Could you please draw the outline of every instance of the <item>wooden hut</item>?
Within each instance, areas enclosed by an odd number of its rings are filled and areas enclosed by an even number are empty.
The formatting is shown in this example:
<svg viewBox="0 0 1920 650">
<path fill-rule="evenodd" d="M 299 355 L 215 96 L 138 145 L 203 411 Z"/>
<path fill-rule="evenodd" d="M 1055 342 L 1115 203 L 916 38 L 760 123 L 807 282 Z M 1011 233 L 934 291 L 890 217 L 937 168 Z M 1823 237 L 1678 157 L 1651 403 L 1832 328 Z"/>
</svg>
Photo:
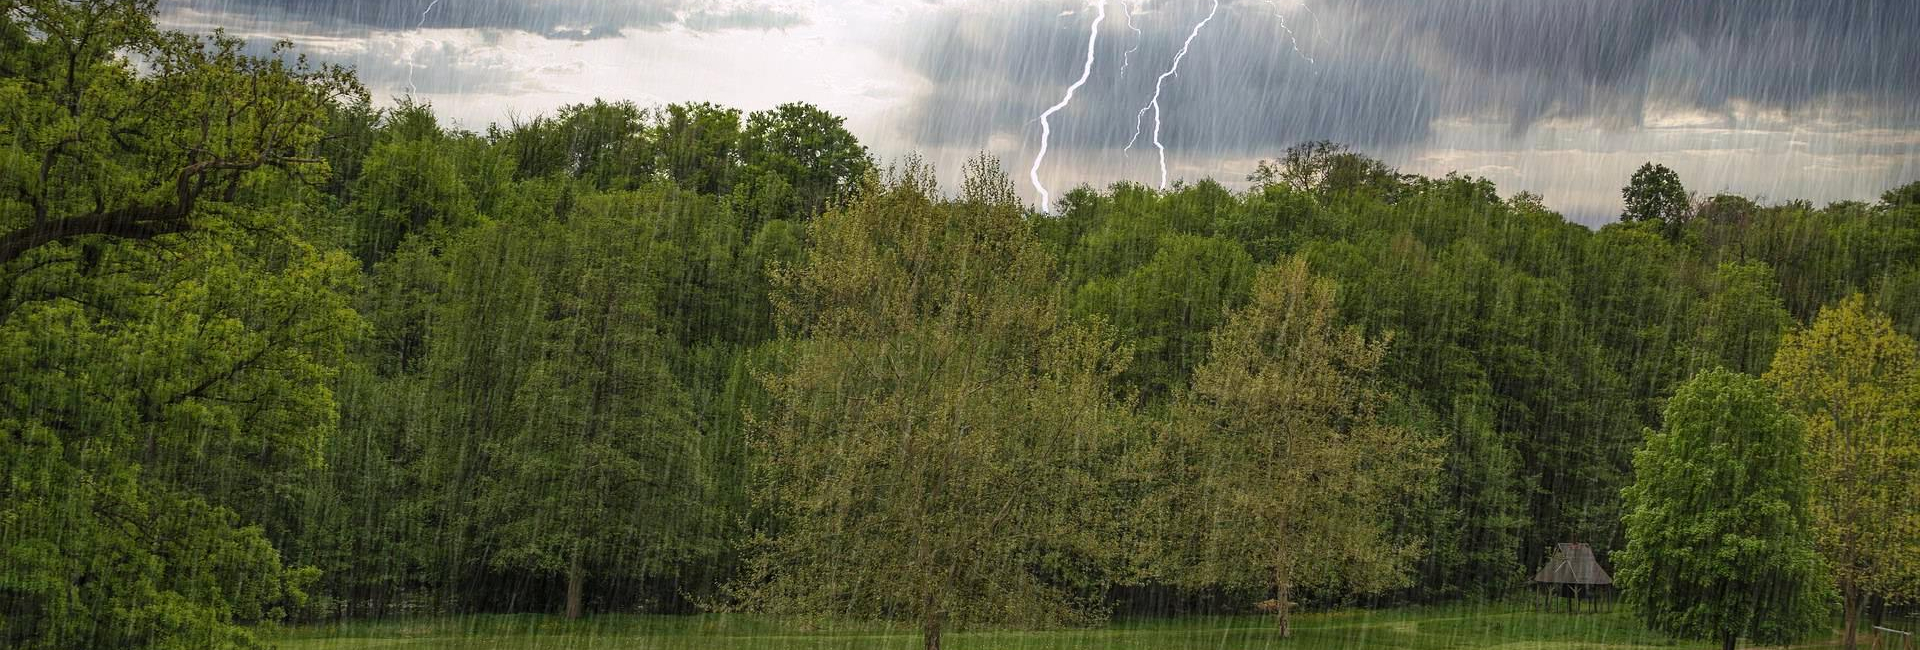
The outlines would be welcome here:
<svg viewBox="0 0 1920 650">
<path fill-rule="evenodd" d="M 1585 604 L 1589 611 L 1597 611 L 1602 601 L 1611 601 L 1613 582 L 1609 574 L 1600 566 L 1592 549 L 1584 543 L 1560 543 L 1534 577 L 1533 584 L 1539 599 L 1537 607 L 1552 610 L 1554 597 L 1567 598 L 1567 612 L 1576 612 L 1578 604 Z"/>
</svg>

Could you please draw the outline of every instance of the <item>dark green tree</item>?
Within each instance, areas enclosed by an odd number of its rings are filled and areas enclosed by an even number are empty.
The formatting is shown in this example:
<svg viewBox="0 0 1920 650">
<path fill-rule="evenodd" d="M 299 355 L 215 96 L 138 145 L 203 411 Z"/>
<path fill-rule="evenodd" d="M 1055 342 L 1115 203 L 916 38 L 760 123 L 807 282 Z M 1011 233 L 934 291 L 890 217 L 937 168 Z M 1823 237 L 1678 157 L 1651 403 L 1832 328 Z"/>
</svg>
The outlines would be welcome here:
<svg viewBox="0 0 1920 650">
<path fill-rule="evenodd" d="M 654 129 L 661 156 L 660 166 L 667 178 L 687 189 L 704 194 L 719 195 L 729 192 L 739 171 L 741 136 L 741 114 L 739 110 L 704 102 L 671 104 L 664 108 Z"/>
<path fill-rule="evenodd" d="M 751 232 L 764 221 L 778 218 L 808 220 L 830 204 L 849 199 L 873 165 L 867 151 L 844 126 L 844 119 L 805 103 L 790 103 L 748 115 L 741 141 L 744 192 L 738 196 L 749 218 L 744 227 Z"/>
<path fill-rule="evenodd" d="M 1690 198 L 1677 173 L 1665 166 L 1649 162 L 1640 167 L 1632 176 L 1629 183 L 1622 191 L 1625 207 L 1621 219 L 1628 222 L 1649 221 L 1657 222 L 1671 230 L 1685 223 L 1691 215 L 1692 209 Z"/>
<path fill-rule="evenodd" d="M 1915 205 L 1920 205 L 1920 181 L 1915 181 L 1887 191 L 1881 195 L 1881 205 L 1891 208 L 1897 208 Z"/>
</svg>

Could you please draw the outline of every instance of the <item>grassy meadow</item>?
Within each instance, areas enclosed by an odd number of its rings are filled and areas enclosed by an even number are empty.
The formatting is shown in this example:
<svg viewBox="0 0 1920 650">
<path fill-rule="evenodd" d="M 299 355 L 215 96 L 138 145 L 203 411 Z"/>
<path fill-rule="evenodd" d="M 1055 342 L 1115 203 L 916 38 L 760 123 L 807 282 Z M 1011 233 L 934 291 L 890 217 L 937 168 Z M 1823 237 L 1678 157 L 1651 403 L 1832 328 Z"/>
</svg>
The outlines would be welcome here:
<svg viewBox="0 0 1920 650">
<path fill-rule="evenodd" d="M 1343 611 L 1301 614 L 1295 620 L 1293 638 L 1282 640 L 1274 634 L 1271 620 L 1260 615 L 1118 620 L 1100 628 L 1039 631 L 974 630 L 947 634 L 942 645 L 951 650 L 1052 650 L 1087 649 L 1142 650 L 1239 649 L 1327 650 L 1357 648 L 1436 650 L 1495 648 L 1506 650 L 1558 650 L 1652 648 L 1715 648 L 1715 644 L 1675 641 L 1645 630 L 1624 610 L 1593 614 L 1539 613 L 1518 604 Z M 777 648 L 816 650 L 908 650 L 922 647 L 918 630 L 878 623 L 814 626 L 802 621 L 751 615 L 712 614 L 693 616 L 601 615 L 574 622 L 547 615 L 483 615 L 457 618 L 407 619 L 286 628 L 271 638 L 283 650 L 351 650 L 397 648 L 428 650 L 754 650 Z"/>
</svg>

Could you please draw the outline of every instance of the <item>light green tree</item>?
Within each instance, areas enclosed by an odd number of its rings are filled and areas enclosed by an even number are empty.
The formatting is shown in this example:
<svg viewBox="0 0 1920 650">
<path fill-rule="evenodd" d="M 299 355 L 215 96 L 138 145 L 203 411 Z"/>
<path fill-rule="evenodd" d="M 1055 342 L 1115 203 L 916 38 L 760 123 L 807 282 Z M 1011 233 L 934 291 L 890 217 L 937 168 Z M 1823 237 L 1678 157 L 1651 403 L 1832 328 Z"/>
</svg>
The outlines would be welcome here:
<svg viewBox="0 0 1920 650">
<path fill-rule="evenodd" d="M 317 181 L 326 173 L 316 149 L 333 101 L 365 96 L 350 72 L 333 66 L 311 67 L 284 42 L 275 45 L 270 56 L 247 56 L 240 40 L 220 34 L 201 37 L 157 30 L 152 23 L 153 0 L 74 3 L 51 0 L 10 2 L 0 16 L 0 106 L 6 106 L 7 127 L 0 139 L 0 266 L 44 245 L 87 237 L 148 240 L 201 227 L 205 204 L 234 201 L 254 172 L 305 173 Z M 132 53 L 143 62 L 136 70 Z"/>
<path fill-rule="evenodd" d="M 970 165 L 958 200 L 938 200 L 930 169 L 910 161 L 845 209 L 830 211 L 812 223 L 807 260 L 777 272 L 775 299 L 783 324 L 782 355 L 761 375 L 773 402 L 766 416 L 753 422 L 754 445 L 764 462 L 756 500 L 772 519 L 760 538 L 761 556 L 739 592 L 746 605 L 766 610 L 904 619 L 920 627 L 927 649 L 938 649 L 945 630 L 975 623 L 1051 624 L 1082 619 L 1091 612 L 1074 590 L 1112 549 L 1098 530 L 1110 519 L 1100 478 L 1125 417 L 1109 397 L 1107 383 L 1127 354 L 1099 329 L 1065 326 L 1054 300 L 1049 260 L 1030 233 L 1021 202 L 996 163 L 981 159 Z"/>
<path fill-rule="evenodd" d="M 336 426 L 331 380 L 345 348 L 365 327 L 346 302 L 357 279 L 350 257 L 309 245 L 303 236 L 328 215 L 310 208 L 326 169 L 313 155 L 330 101 L 364 94 L 344 70 L 310 67 L 279 44 L 268 57 L 248 56 L 238 38 L 189 36 L 155 29 L 151 2 L 63 2 L 32 0 L 0 6 L 0 217 L 0 569 L 0 646 L 12 648 L 226 648 L 258 646 L 253 630 L 303 607 L 313 570 L 286 566 L 278 548 L 298 525 L 303 484 Z"/>
<path fill-rule="evenodd" d="M 1624 596 L 1651 628 L 1678 637 L 1716 640 L 1730 650 L 1742 636 L 1764 644 L 1790 644 L 1824 628 L 1831 591 L 1822 561 L 1814 550 L 1808 501 L 1810 478 L 1801 422 L 1785 411 L 1765 384 L 1751 376 L 1717 369 L 1704 372 L 1680 387 L 1666 409 L 1665 429 L 1649 433 L 1645 446 L 1635 456 L 1636 482 L 1622 493 L 1627 503 L 1627 550 L 1614 555 L 1616 575 Z"/>
<path fill-rule="evenodd" d="M 1812 508 L 1818 545 L 1834 574 L 1843 601 L 1846 647 L 1855 645 L 1861 607 L 1869 594 L 1896 598 L 1920 595 L 1920 491 L 1920 397 L 1920 360 L 1914 340 L 1895 331 L 1891 320 L 1868 305 L 1864 297 L 1857 294 L 1823 309 L 1808 329 L 1787 334 L 1766 377 L 1779 392 L 1788 408 L 1806 422 L 1813 474 Z"/>
<path fill-rule="evenodd" d="M 1195 371 L 1191 388 L 1176 400 L 1158 451 L 1163 489 L 1153 503 L 1169 536 L 1162 549 L 1161 578 L 1193 586 L 1271 589 L 1279 635 L 1290 635 L 1290 608 L 1298 589 L 1341 587 L 1365 593 L 1402 585 L 1408 562 L 1418 557 L 1419 542 L 1390 535 L 1395 506 L 1426 488 L 1437 463 L 1436 441 L 1378 421 L 1378 411 L 1386 397 L 1371 382 L 1389 343 L 1338 323 L 1333 282 L 1313 276 L 1302 259 L 1294 258 L 1258 273 L 1250 305 L 1232 313 L 1214 336 L 1208 361 Z"/>
</svg>

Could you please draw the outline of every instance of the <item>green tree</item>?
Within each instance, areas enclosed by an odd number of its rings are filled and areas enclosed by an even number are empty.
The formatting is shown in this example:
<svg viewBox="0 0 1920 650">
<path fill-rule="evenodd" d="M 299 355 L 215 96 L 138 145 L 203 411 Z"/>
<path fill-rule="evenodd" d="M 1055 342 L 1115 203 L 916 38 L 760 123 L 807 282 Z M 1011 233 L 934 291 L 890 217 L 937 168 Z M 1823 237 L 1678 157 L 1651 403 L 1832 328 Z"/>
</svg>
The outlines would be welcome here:
<svg viewBox="0 0 1920 650">
<path fill-rule="evenodd" d="M 1640 167 L 1632 176 L 1629 183 L 1622 191 L 1625 207 L 1621 220 L 1629 222 L 1649 221 L 1660 223 L 1671 235 L 1691 216 L 1691 200 L 1677 173 L 1664 166 L 1649 162 Z"/>
<path fill-rule="evenodd" d="M 930 169 L 911 162 L 849 206 L 814 220 L 806 262 L 776 274 L 784 353 L 762 377 L 772 401 L 768 414 L 754 423 L 755 446 L 764 459 L 758 501 L 772 519 L 760 538 L 762 554 L 740 589 L 746 603 L 765 610 L 903 618 L 919 626 L 928 650 L 939 649 L 945 629 L 990 622 L 1036 625 L 1082 619 L 1087 609 L 1074 589 L 1090 580 L 1077 559 L 1112 553 L 1097 530 L 1109 520 L 1100 472 L 1109 461 L 1122 414 L 1108 396 L 1106 381 L 1124 364 L 1125 352 L 1098 330 L 1065 326 L 1051 296 L 1051 263 L 1030 233 L 1022 203 L 996 163 L 982 160 L 970 165 L 958 200 L 939 201 Z"/>
<path fill-rule="evenodd" d="M 1164 488 L 1156 507 L 1169 533 L 1164 577 L 1194 586 L 1271 588 L 1276 603 L 1276 627 L 1282 636 L 1290 635 L 1290 608 L 1297 589 L 1340 586 L 1367 593 L 1402 585 L 1408 563 L 1419 555 L 1418 540 L 1395 539 L 1390 533 L 1393 509 L 1404 499 L 1426 488 L 1435 466 L 1435 441 L 1380 422 L 1376 413 L 1386 398 L 1371 383 L 1389 342 L 1337 323 L 1334 284 L 1311 275 L 1298 257 L 1262 271 L 1255 280 L 1253 300 L 1216 331 L 1208 362 L 1195 371 L 1191 389 L 1178 398 L 1159 451 Z"/>
<path fill-rule="evenodd" d="M 280 550 L 299 527 L 304 487 L 335 427 L 332 379 L 346 345 L 363 331 L 346 298 L 357 279 L 350 257 L 304 240 L 326 217 L 314 187 L 326 169 L 312 156 L 331 101 L 364 95 L 349 73 L 330 67 L 312 69 L 280 43 L 268 57 L 246 56 L 239 39 L 160 32 L 151 23 L 152 2 L 9 2 L 0 13 L 0 101 L 9 114 L 0 134 L 0 378 L 0 578 L 0 646 L 27 648 L 257 647 L 253 630 L 303 608 L 315 571 L 286 563 Z"/>
<path fill-rule="evenodd" d="M 1613 556 L 1624 597 L 1653 629 L 1678 637 L 1718 640 L 1730 650 L 1741 636 L 1770 645 L 1794 642 L 1824 628 L 1831 590 L 1818 554 L 1814 551 L 1808 502 L 1810 479 L 1802 424 L 1784 410 L 1766 384 L 1750 376 L 1719 369 L 1704 372 L 1680 387 L 1666 410 L 1665 430 L 1649 431 L 1647 443 L 1635 456 L 1636 483 L 1624 491 L 1628 547 Z"/>
<path fill-rule="evenodd" d="M 487 449 L 491 467 L 482 485 L 480 522 L 491 530 L 493 564 L 565 576 L 567 618 L 582 616 L 589 573 L 620 580 L 667 575 L 681 562 L 703 551 L 712 525 L 704 510 L 708 489 L 705 463 L 683 390 L 668 370 L 669 345 L 655 307 L 659 260 L 651 251 L 651 214 L 579 212 L 565 222 L 489 233 L 536 246 L 527 259 L 536 264 L 538 320 L 530 334 L 530 364 L 513 394 L 509 426 Z"/>
<path fill-rule="evenodd" d="M 654 128 L 661 152 L 661 168 L 669 179 L 687 189 L 705 194 L 724 194 L 730 191 L 740 166 L 741 114 L 739 110 L 704 102 L 667 105 Z"/>
<path fill-rule="evenodd" d="M 1915 181 L 1887 191 L 1881 195 L 1881 205 L 1890 208 L 1897 208 L 1915 205 L 1920 205 L 1920 181 Z"/>
<path fill-rule="evenodd" d="M 1324 140 L 1302 143 L 1288 148 L 1282 157 L 1275 161 L 1261 161 L 1248 179 L 1258 186 L 1283 185 L 1297 192 L 1311 192 L 1324 198 L 1345 193 L 1360 192 L 1382 199 L 1392 199 L 1402 187 L 1402 176 L 1378 160 L 1350 150 L 1343 145 Z"/>
<path fill-rule="evenodd" d="M 203 38 L 154 29 L 152 0 L 77 3 L 35 0 L 10 3 L 0 18 L 0 103 L 9 115 L 5 134 L 0 136 L 0 265 L 7 265 L 34 248 L 91 236 L 147 240 L 200 227 L 203 203 L 233 201 L 255 171 L 325 170 L 315 152 L 334 100 L 365 95 L 349 71 L 332 66 L 310 67 L 303 57 L 289 57 L 291 43 L 277 43 L 269 57 L 245 56 L 241 40 L 217 34 Z M 131 60 L 136 53 L 142 62 L 138 71 Z"/>
<path fill-rule="evenodd" d="M 1170 235 L 1162 239 L 1151 261 L 1118 278 L 1096 280 L 1080 287 L 1075 296 L 1075 312 L 1103 317 L 1131 338 L 1137 358 L 1129 367 L 1128 381 L 1151 395 L 1169 396 L 1175 388 L 1185 386 L 1189 374 L 1205 357 L 1209 332 L 1225 320 L 1226 312 L 1247 300 L 1255 264 L 1239 246 L 1230 241 L 1186 235 Z"/>
<path fill-rule="evenodd" d="M 1895 331 L 1889 318 L 1870 307 L 1862 295 L 1853 295 L 1823 310 L 1808 329 L 1787 335 L 1766 377 L 1777 388 L 1788 408 L 1806 421 L 1813 473 L 1812 509 L 1818 546 L 1833 571 L 1843 600 L 1846 647 L 1855 645 L 1861 607 L 1869 594 L 1893 598 L 1911 597 L 1920 591 L 1920 498 L 1913 476 L 1920 476 L 1920 357 L 1914 340 Z"/>
<path fill-rule="evenodd" d="M 312 250 L 289 232 L 294 210 L 228 205 L 205 215 L 163 249 L 124 239 L 46 246 L 28 252 L 0 303 L 0 459 L 0 608 L 0 645 L 28 648 L 248 647 L 255 644 L 250 628 L 303 607 L 313 572 L 284 564 L 279 549 L 300 525 L 303 479 L 316 469 L 336 423 L 331 382 L 346 343 L 361 333 L 362 322 L 347 306 L 346 294 L 357 280 L 352 260 L 341 253 Z"/>
<path fill-rule="evenodd" d="M 411 234 L 436 232 L 470 225 L 476 216 L 473 199 L 459 172 L 448 135 L 440 129 L 428 105 L 406 102 L 389 112 L 372 148 L 361 165 L 349 211 L 354 214 L 357 228 L 354 251 L 369 267 L 389 257 Z"/>
<path fill-rule="evenodd" d="M 1778 284 L 1770 267 L 1761 262 L 1722 263 L 1709 280 L 1709 295 L 1701 307 L 1701 318 L 1696 335 L 1692 339 L 1694 363 L 1699 368 L 1721 367 L 1748 374 L 1761 373 L 1770 363 L 1781 338 L 1794 324 L 1778 295 Z"/>
<path fill-rule="evenodd" d="M 554 115 L 513 122 L 505 128 L 495 126 L 489 130 L 489 138 L 510 150 L 518 179 L 558 177 L 582 181 L 597 189 L 631 189 L 652 179 L 656 163 L 654 146 L 649 133 L 653 113 L 628 101 L 611 102 L 596 99 L 592 102 L 563 106 Z"/>
<path fill-rule="evenodd" d="M 873 165 L 867 151 L 844 126 L 844 119 L 805 103 L 787 103 L 773 109 L 749 113 L 740 143 L 743 167 L 739 181 L 744 187 L 740 198 L 747 217 L 746 230 L 751 231 L 764 221 L 775 219 L 808 220 L 833 203 L 848 200 Z"/>
</svg>

